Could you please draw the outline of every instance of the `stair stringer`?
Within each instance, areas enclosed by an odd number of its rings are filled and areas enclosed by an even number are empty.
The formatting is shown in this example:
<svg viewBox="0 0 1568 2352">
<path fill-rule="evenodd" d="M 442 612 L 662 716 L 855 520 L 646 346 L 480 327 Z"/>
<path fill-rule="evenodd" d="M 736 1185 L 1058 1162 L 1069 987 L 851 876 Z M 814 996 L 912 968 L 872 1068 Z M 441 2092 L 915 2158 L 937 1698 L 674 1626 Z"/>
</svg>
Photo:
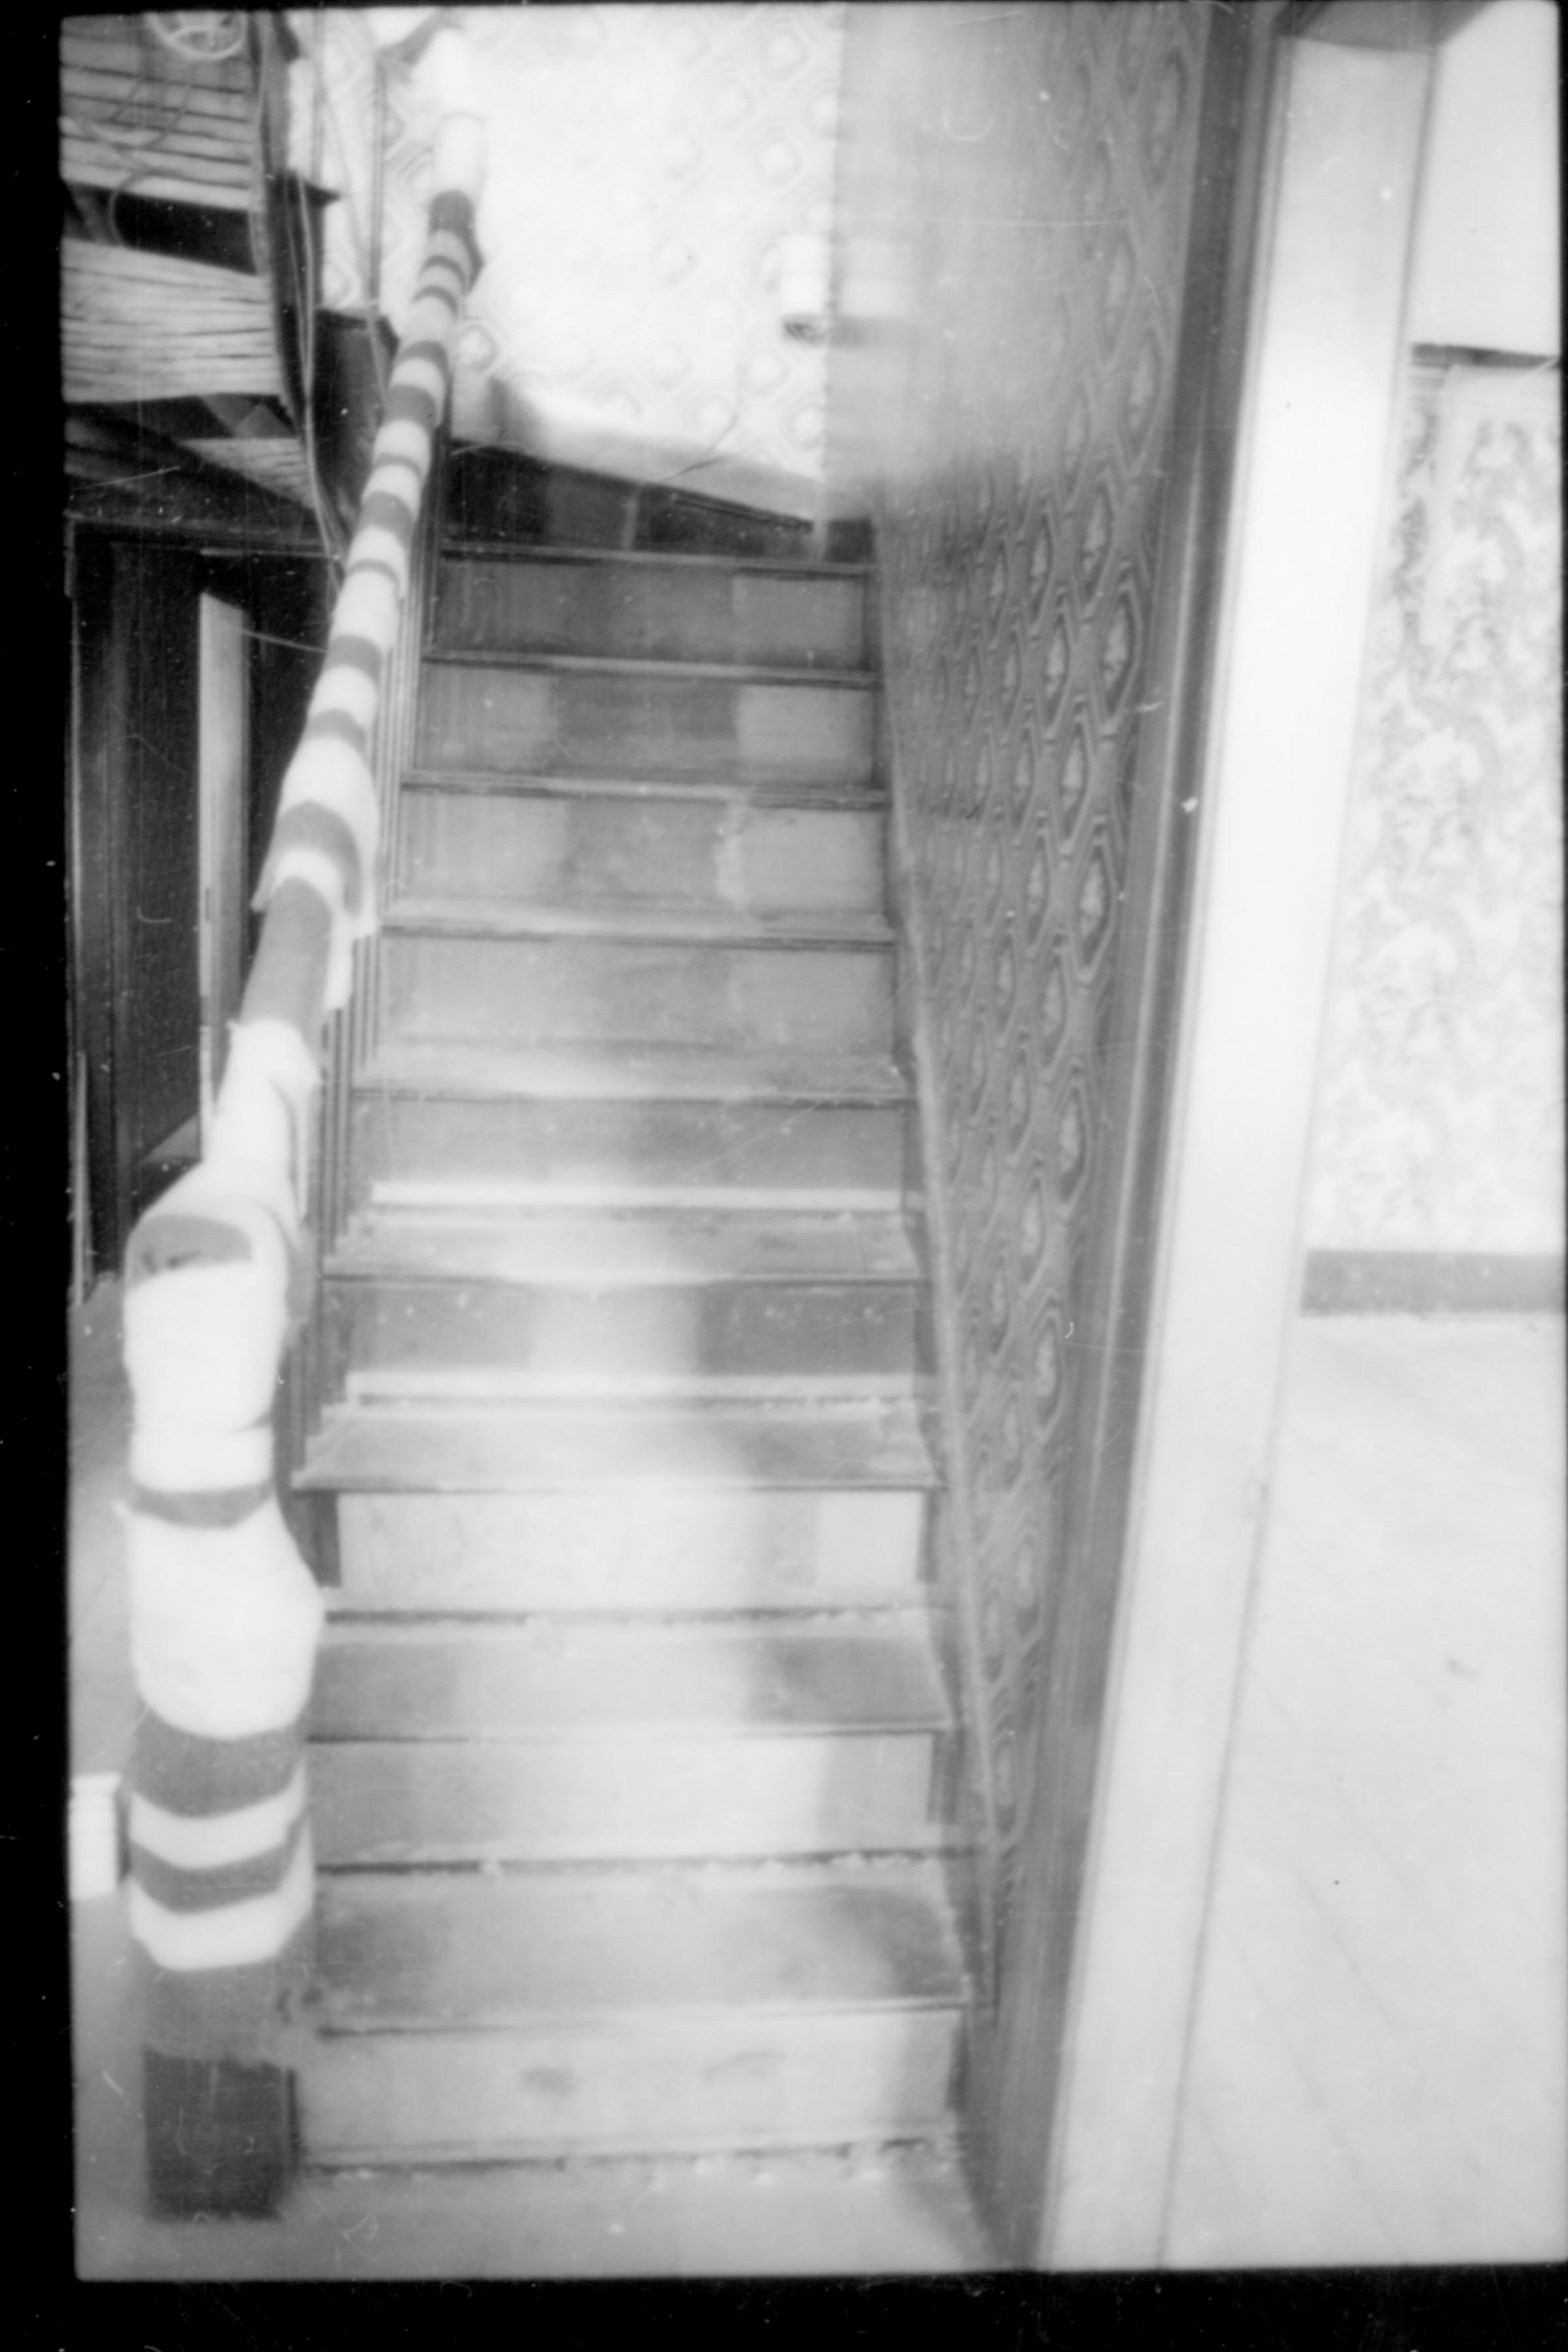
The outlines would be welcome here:
<svg viewBox="0 0 1568 2352">
<path fill-rule="evenodd" d="M 907 1197 L 920 1204 L 918 1223 L 926 1270 L 919 1344 L 922 1407 L 942 1482 L 928 1531 L 930 1582 L 943 1601 L 943 1667 L 956 1703 L 952 1799 L 962 1830 L 959 1856 L 952 1863 L 953 1897 L 975 1990 L 960 2104 L 966 2116 L 992 2077 L 1000 1927 L 1001 1846 L 992 1754 L 983 1730 L 987 1719 L 978 1595 L 971 1570 L 978 1553 L 976 1508 L 960 1376 L 952 1219 L 938 1108 L 942 1098 L 930 1008 L 935 1000 L 919 923 L 914 919 L 916 857 L 909 825 L 909 795 L 887 707 L 887 666 L 881 656 L 890 620 L 884 574 L 878 566 L 867 614 L 869 661 L 883 682 L 877 712 L 877 760 L 889 801 L 888 911 L 899 941 L 900 976 L 897 997 L 900 1050 L 914 1075 L 914 1105 L 907 1128 Z"/>
</svg>

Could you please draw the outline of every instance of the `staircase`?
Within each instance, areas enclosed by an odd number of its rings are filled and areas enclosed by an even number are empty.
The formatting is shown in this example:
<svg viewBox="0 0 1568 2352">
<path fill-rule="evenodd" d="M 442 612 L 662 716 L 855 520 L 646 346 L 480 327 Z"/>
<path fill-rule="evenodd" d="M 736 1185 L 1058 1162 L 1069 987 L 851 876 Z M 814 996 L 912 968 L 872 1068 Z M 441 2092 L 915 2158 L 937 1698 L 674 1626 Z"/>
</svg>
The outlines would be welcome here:
<svg viewBox="0 0 1568 2352">
<path fill-rule="evenodd" d="M 921 2269 L 984 2264 L 953 2145 L 968 1993 L 961 1927 L 950 1896 L 954 1726 L 924 1552 L 932 1468 L 914 1377 L 922 1276 L 904 1200 L 909 1087 L 895 1057 L 896 941 L 888 923 L 863 567 L 772 554 L 627 552 L 468 539 L 439 549 L 412 772 L 404 778 L 371 1048 L 350 1107 L 350 1221 L 323 1268 L 328 1407 L 299 1481 L 335 1517 L 340 1577 L 317 1682 L 310 1772 L 320 1885 L 315 2036 L 300 2086 L 306 2163 L 448 2195 L 465 2167 L 544 2231 L 544 2261 L 614 2272 L 629 2259 L 613 2219 L 591 2258 L 563 2250 L 629 2194 L 678 2186 L 679 2259 L 645 2242 L 641 2268 L 814 2270 L 828 2242 L 811 2214 L 858 2193 L 865 2227 L 827 2266 Z M 736 2221 L 736 2198 L 767 2193 L 770 2228 Z M 547 2219 L 565 2179 L 573 2203 L 556 2246 Z"/>
</svg>

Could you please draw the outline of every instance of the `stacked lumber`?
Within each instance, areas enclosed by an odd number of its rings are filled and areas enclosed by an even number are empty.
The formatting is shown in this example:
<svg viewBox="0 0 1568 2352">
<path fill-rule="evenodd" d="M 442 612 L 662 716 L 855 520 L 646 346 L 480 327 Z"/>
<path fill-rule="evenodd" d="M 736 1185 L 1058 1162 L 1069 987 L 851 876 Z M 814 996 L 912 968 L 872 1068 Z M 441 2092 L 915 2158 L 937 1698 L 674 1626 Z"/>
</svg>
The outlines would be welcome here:
<svg viewBox="0 0 1568 2352">
<path fill-rule="evenodd" d="M 60 41 L 60 103 L 61 176 L 68 183 L 223 209 L 247 210 L 252 202 L 257 167 L 258 92 L 249 57 L 199 62 L 181 57 L 158 41 L 135 16 L 65 18 Z"/>
<path fill-rule="evenodd" d="M 268 281 L 255 276 L 134 248 L 68 238 L 63 245 L 62 326 L 64 394 L 67 403 L 121 404 L 227 393 L 282 398 L 283 387 L 275 342 Z"/>
</svg>

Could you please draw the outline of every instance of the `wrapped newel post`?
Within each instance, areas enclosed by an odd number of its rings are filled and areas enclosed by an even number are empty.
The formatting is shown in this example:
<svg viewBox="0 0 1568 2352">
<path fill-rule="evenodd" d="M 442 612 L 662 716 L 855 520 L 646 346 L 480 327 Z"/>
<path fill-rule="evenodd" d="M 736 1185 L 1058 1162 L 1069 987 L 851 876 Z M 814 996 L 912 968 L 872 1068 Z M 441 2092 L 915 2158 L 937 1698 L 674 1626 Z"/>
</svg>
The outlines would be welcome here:
<svg viewBox="0 0 1568 2352">
<path fill-rule="evenodd" d="M 373 930 L 378 808 L 371 751 L 381 692 L 407 587 L 414 531 L 450 378 L 451 341 L 479 261 L 473 222 L 484 145 L 459 36 L 438 32 L 421 67 L 444 117 L 436 142 L 429 236 L 304 737 L 286 778 L 258 901 L 266 916 L 203 1162 L 150 1210 L 132 1237 L 126 1267 L 125 1356 L 132 1393 L 132 1497 L 126 1514 L 133 1673 L 140 1706 L 130 1774 L 131 1924 L 143 1984 L 144 2123 L 152 2201 L 168 2214 L 259 2214 L 273 2210 L 297 2161 L 295 2081 L 314 1904 L 305 1772 L 306 1718 L 324 1604 L 287 1530 L 273 1486 L 272 1415 L 290 1322 L 299 1307 L 305 1147 L 323 1013 L 348 1001 L 354 940 Z"/>
<path fill-rule="evenodd" d="M 303 1762 L 305 1718 L 322 1613 L 321 1594 L 285 1528 L 273 1486 L 271 1413 L 289 1310 L 290 1266 L 299 1239 L 294 1184 L 295 1144 L 317 1076 L 312 1055 L 291 1023 L 261 1017 L 237 1025 L 209 1154 L 137 1227 L 127 1265 L 124 1349 L 135 1403 L 127 1528 L 132 1669 L 140 1704 L 132 1756 L 130 1921 L 142 1981 L 145 2119 L 151 2193 L 158 2209 L 184 2213 L 266 2211 L 276 2202 L 293 2159 L 292 2013 L 308 1963 L 313 1885 Z"/>
</svg>

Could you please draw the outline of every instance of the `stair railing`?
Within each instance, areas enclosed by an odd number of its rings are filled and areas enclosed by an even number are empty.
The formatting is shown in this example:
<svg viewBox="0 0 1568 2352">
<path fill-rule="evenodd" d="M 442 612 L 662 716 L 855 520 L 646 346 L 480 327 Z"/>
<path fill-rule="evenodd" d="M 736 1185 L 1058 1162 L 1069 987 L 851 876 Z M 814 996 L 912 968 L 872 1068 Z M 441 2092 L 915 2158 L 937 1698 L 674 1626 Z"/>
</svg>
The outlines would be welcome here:
<svg viewBox="0 0 1568 2352">
<path fill-rule="evenodd" d="M 264 918 L 202 1161 L 142 1217 L 127 1246 L 123 1350 L 133 1402 L 127 1540 L 132 1674 L 139 1705 L 129 1773 L 130 1923 L 142 1993 L 143 2122 L 153 2206 L 171 2214 L 271 2210 L 298 2159 L 295 2084 L 313 1916 L 313 1866 L 305 1785 L 306 1715 L 325 1609 L 319 1585 L 290 1538 L 275 1490 L 273 1417 L 286 1348 L 304 1318 L 308 1141 L 325 1019 L 350 1001 L 357 942 L 374 931 L 379 811 L 373 753 L 384 680 L 398 642 L 422 501 L 450 384 L 455 332 L 479 260 L 474 228 L 485 142 L 462 35 L 443 26 L 421 60 L 439 115 L 426 244 L 300 745 L 289 770 L 256 902 Z"/>
</svg>

